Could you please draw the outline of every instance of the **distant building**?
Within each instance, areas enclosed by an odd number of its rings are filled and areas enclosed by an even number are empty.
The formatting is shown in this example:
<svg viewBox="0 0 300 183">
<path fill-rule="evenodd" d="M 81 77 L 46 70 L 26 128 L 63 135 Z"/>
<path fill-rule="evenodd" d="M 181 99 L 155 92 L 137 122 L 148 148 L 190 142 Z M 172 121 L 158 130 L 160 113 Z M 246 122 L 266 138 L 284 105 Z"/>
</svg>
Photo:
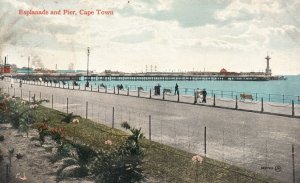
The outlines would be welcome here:
<svg viewBox="0 0 300 183">
<path fill-rule="evenodd" d="M 28 74 L 29 73 L 33 73 L 33 69 L 31 68 L 25 67 L 21 67 L 23 68 L 18 68 L 16 69 L 16 73 L 24 73 Z"/>
</svg>

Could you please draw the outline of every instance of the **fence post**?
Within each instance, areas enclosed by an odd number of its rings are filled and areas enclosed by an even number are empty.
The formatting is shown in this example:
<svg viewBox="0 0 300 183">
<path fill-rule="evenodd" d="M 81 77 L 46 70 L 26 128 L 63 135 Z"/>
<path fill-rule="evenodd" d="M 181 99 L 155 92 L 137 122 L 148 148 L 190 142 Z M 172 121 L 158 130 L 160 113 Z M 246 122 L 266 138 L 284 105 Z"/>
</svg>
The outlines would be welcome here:
<svg viewBox="0 0 300 183">
<path fill-rule="evenodd" d="M 261 100 L 261 112 L 264 112 L 264 102 L 262 97 Z"/>
<path fill-rule="evenodd" d="M 149 115 L 149 139 L 151 142 L 151 115 Z"/>
<path fill-rule="evenodd" d="M 238 105 L 237 96 L 236 94 L 236 102 L 235 109 L 237 110 L 238 109 Z"/>
<path fill-rule="evenodd" d="M 163 100 L 165 100 L 165 92 L 163 90 Z"/>
<path fill-rule="evenodd" d="M 151 99 L 151 87 L 150 90 L 150 94 L 149 98 Z"/>
<path fill-rule="evenodd" d="M 112 113 L 112 128 L 114 128 L 114 108 L 113 106 Z"/>
<path fill-rule="evenodd" d="M 292 116 L 295 116 L 294 105 L 294 100 L 292 100 Z"/>
<path fill-rule="evenodd" d="M 31 100 L 31 95 L 30 97 L 31 93 L 29 90 L 29 103 Z"/>
<path fill-rule="evenodd" d="M 99 92 L 99 83 L 98 85 L 98 94 Z"/>
<path fill-rule="evenodd" d="M 204 128 L 204 152 L 206 158 L 206 149 L 207 151 L 206 146 L 206 125 Z"/>
<path fill-rule="evenodd" d="M 115 93 L 115 85 L 113 89 L 114 95 Z"/>
<path fill-rule="evenodd" d="M 221 98 L 223 98 L 223 91 L 221 91 Z"/>
<path fill-rule="evenodd" d="M 213 96 L 213 106 L 215 107 L 216 106 L 215 97 L 215 93 Z"/>
<path fill-rule="evenodd" d="M 294 151 L 294 144 L 292 144 L 292 161 L 293 175 L 293 183 L 295 183 L 295 164 Z"/>
<path fill-rule="evenodd" d="M 8 88 L 8 94 L 10 94 L 9 87 Z"/>
<path fill-rule="evenodd" d="M 88 101 L 86 101 L 86 119 L 88 119 Z"/>
<path fill-rule="evenodd" d="M 68 100 L 68 96 L 67 99 L 67 115 L 68 113 L 68 102 L 69 104 Z"/>
<path fill-rule="evenodd" d="M 119 87 L 117 88 L 118 94 L 119 96 Z"/>
<path fill-rule="evenodd" d="M 256 94 L 256 102 L 257 100 L 257 92 Z"/>
<path fill-rule="evenodd" d="M 138 97 L 140 97 L 140 89 L 138 87 Z"/>
<path fill-rule="evenodd" d="M 269 103 L 271 98 L 271 97 L 269 93 Z"/>
<path fill-rule="evenodd" d="M 283 96 L 283 105 L 285 101 L 285 99 L 284 94 Z"/>
<path fill-rule="evenodd" d="M 41 101 L 41 91 L 39 97 L 40 99 Z"/>
<path fill-rule="evenodd" d="M 53 108 L 53 93 L 51 98 L 52 106 L 52 110 Z"/>
<path fill-rule="evenodd" d="M 107 93 L 107 85 L 105 88 L 105 93 Z"/>
<path fill-rule="evenodd" d="M 93 85 L 91 83 L 91 91 L 92 93 L 92 89 Z"/>
<path fill-rule="evenodd" d="M 129 96 L 129 86 L 127 89 L 127 96 Z"/>
<path fill-rule="evenodd" d="M 15 87 L 14 89 L 14 97 L 15 95 Z"/>
<path fill-rule="evenodd" d="M 80 90 L 80 83 L 79 86 L 78 90 Z"/>
<path fill-rule="evenodd" d="M 74 89 L 74 82 L 73 84 L 73 91 Z"/>
<path fill-rule="evenodd" d="M 21 90 L 21 96 L 20 97 L 22 101 L 22 88 Z"/>
<path fill-rule="evenodd" d="M 178 103 L 180 100 L 179 92 L 177 91 L 178 98 L 177 101 Z"/>
</svg>

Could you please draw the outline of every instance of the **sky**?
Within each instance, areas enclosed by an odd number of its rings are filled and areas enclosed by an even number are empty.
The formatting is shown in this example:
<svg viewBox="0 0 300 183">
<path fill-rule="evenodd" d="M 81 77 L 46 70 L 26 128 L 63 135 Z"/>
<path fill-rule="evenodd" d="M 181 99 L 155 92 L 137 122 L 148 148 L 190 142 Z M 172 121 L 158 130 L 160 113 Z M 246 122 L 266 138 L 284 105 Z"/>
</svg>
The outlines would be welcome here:
<svg viewBox="0 0 300 183">
<path fill-rule="evenodd" d="M 149 72 L 151 65 L 156 66 L 158 71 L 219 71 L 223 68 L 233 72 L 265 71 L 266 63 L 265 57 L 269 54 L 271 58 L 270 64 L 273 74 L 300 74 L 300 19 L 299 15 L 300 5 L 300 0 L 129 0 L 0 0 L 0 53 L 2 61 L 6 55 L 10 64 L 14 63 L 20 67 L 27 66 L 29 55 L 31 59 L 30 66 L 54 69 L 56 64 L 59 69 L 68 69 L 70 62 L 74 64 L 75 69 L 86 69 L 87 61 L 87 47 L 90 47 L 89 68 L 96 71 L 113 70 L 128 72 L 145 72 L 147 66 Z M 75 11 L 77 15 L 20 15 L 18 10 L 44 10 L 48 11 L 69 10 Z M 112 11 L 114 15 L 80 15 L 79 10 L 92 11 Z"/>
</svg>

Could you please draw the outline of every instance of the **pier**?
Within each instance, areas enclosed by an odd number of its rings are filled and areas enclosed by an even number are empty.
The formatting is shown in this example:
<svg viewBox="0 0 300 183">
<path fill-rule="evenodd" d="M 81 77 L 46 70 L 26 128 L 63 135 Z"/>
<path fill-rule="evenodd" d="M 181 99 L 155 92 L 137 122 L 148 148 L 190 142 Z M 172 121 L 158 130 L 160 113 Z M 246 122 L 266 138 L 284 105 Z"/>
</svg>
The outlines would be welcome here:
<svg viewBox="0 0 300 183">
<path fill-rule="evenodd" d="M 152 73 L 153 72 L 149 73 L 124 73 L 112 74 L 108 73 L 100 74 L 96 74 L 88 76 L 84 76 L 84 80 L 93 81 L 188 81 L 211 80 L 234 81 L 259 81 L 278 80 L 283 79 L 283 77 L 277 76 L 269 76 L 261 74 L 260 75 L 252 73 L 246 75 L 240 74 L 220 74 L 219 72 L 211 73 L 177 73 L 158 72 Z"/>
</svg>

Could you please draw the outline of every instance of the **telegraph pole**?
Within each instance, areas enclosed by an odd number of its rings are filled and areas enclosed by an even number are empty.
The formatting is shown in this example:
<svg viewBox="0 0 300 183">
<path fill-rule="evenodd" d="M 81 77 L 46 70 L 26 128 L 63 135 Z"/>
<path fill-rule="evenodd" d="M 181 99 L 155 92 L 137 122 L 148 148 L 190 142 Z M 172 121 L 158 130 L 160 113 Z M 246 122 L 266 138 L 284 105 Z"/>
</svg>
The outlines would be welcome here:
<svg viewBox="0 0 300 183">
<path fill-rule="evenodd" d="M 29 68 L 30 60 L 30 56 L 28 56 L 28 70 L 27 77 L 28 75 L 27 81 L 29 78 Z"/>
<path fill-rule="evenodd" d="M 89 67 L 89 61 L 90 49 L 91 48 L 87 47 L 87 79 L 88 81 Z"/>
</svg>

